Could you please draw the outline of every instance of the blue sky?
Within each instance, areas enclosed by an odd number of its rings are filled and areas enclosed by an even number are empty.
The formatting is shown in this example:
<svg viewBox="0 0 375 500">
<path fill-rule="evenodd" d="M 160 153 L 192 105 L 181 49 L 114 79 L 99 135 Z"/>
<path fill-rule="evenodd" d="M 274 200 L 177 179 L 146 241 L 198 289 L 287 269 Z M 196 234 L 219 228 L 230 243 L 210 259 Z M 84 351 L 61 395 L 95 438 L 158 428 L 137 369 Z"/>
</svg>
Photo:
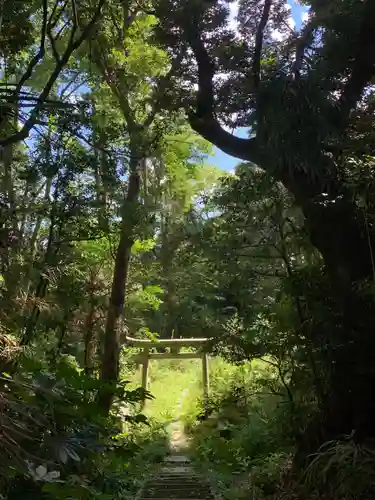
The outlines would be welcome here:
<svg viewBox="0 0 375 500">
<path fill-rule="evenodd" d="M 216 166 L 223 170 L 232 171 L 237 164 L 241 161 L 224 153 L 218 148 L 214 147 L 214 156 L 209 158 L 208 163 Z M 287 2 L 290 6 L 291 17 L 290 21 L 291 26 L 298 30 L 305 18 L 308 8 L 299 4 L 297 0 L 289 0 Z M 246 128 L 238 128 L 234 133 L 236 136 L 246 138 L 247 136 Z"/>
</svg>

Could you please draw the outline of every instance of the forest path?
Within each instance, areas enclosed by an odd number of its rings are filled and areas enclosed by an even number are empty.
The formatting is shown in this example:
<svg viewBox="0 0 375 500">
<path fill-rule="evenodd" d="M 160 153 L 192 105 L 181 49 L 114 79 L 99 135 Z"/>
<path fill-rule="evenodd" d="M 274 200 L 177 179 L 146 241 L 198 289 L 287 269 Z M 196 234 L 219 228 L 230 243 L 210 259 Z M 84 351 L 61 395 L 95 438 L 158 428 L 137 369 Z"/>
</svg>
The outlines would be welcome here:
<svg viewBox="0 0 375 500">
<path fill-rule="evenodd" d="M 182 422 L 177 416 L 171 423 L 168 428 L 170 439 L 169 452 L 157 474 L 145 483 L 137 496 L 137 500 L 214 500 L 215 498 L 211 489 L 210 485 L 203 475 L 198 473 L 191 464 L 186 453 L 189 445 L 189 441 L 184 432 L 184 427 Z M 189 392 L 186 388 L 182 393 L 175 409 L 177 415 L 182 406 L 183 400 Z"/>
</svg>

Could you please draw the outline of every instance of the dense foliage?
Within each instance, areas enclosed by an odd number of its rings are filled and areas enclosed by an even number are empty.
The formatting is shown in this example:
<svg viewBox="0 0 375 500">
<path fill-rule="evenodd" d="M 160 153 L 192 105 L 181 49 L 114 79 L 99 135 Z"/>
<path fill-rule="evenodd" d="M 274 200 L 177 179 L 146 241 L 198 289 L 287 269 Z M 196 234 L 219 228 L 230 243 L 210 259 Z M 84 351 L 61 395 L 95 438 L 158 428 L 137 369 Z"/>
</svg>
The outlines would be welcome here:
<svg viewBox="0 0 375 500">
<path fill-rule="evenodd" d="M 313 454 L 326 457 L 336 485 L 345 485 L 341 498 L 373 496 L 371 480 L 359 491 L 356 484 L 339 481 L 354 454 L 370 478 L 373 473 L 372 442 L 375 437 L 374 302 L 374 107 L 375 39 L 372 34 L 375 11 L 374 0 L 335 0 L 328 3 L 311 0 L 307 17 L 298 30 L 290 26 L 290 6 L 281 0 L 140 0 L 29 0 L 21 2 L 2 0 L 0 10 L 0 394 L 1 496 L 15 498 L 26 489 L 55 498 L 124 498 L 132 492 L 142 462 L 151 463 L 161 452 L 165 431 L 148 427 L 138 404 L 151 395 L 130 387 L 122 374 L 131 353 L 126 348 L 126 333 L 143 338 L 209 336 L 211 352 L 239 365 L 261 359 L 271 367 L 263 383 L 284 402 L 283 410 L 257 396 L 272 421 L 250 432 L 240 453 L 242 472 L 269 460 L 293 462 L 292 474 L 322 464 Z M 211 143 L 241 161 L 233 174 L 224 174 L 210 165 Z M 239 408 L 241 418 L 231 445 L 235 450 L 244 421 L 260 419 L 255 407 Z M 230 384 L 212 399 L 216 409 L 242 405 L 229 399 Z M 334 496 L 336 492 L 315 474 L 316 494 Z M 227 130 L 245 126 L 249 137 L 240 139 Z M 253 391 L 253 380 L 237 387 L 238 391 Z M 213 462 L 221 453 L 212 437 Z M 256 432 L 262 451 L 251 448 Z M 230 445 L 225 443 L 225 460 L 229 465 Z M 278 432 L 286 432 L 286 441 L 279 444 Z"/>
</svg>

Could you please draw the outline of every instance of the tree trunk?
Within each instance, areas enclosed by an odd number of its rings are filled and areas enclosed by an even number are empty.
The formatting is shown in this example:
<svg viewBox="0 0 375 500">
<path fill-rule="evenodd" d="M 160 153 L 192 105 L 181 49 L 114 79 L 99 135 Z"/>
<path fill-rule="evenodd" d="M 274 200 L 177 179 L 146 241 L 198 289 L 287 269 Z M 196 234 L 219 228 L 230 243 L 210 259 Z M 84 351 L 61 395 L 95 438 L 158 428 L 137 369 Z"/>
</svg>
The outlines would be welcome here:
<svg viewBox="0 0 375 500">
<path fill-rule="evenodd" d="M 330 314 L 333 324 L 320 326 L 324 331 L 330 363 L 326 368 L 329 372 L 326 409 L 318 417 L 320 423 L 313 422 L 300 443 L 300 454 L 305 456 L 317 449 L 322 442 L 344 435 L 349 435 L 354 429 L 359 440 L 375 436 L 375 364 L 372 359 L 375 348 L 375 336 L 373 331 L 375 322 L 375 310 L 372 297 L 360 293 L 359 285 L 372 282 L 375 275 L 373 249 L 375 245 L 374 228 L 368 224 L 362 211 L 357 207 L 350 194 L 343 185 L 333 163 L 331 164 L 322 156 L 322 170 L 326 175 L 314 176 L 296 166 L 279 167 L 276 172 L 272 167 L 272 155 L 269 151 L 265 157 L 259 159 L 259 164 L 274 175 L 294 196 L 304 215 L 306 227 L 312 243 L 320 252 L 324 260 L 327 280 L 330 284 L 330 299 L 333 305 Z M 244 140 L 235 140 L 228 152 L 234 154 L 235 144 L 238 144 L 238 156 L 246 159 L 247 154 L 244 150 Z M 253 161 L 253 156 L 249 149 L 247 161 Z M 316 339 L 317 352 L 321 348 L 320 339 Z M 252 138 L 248 143 L 249 148 L 254 145 Z M 328 307 L 322 300 L 322 308 Z M 212 142 L 220 145 L 211 137 Z"/>
<path fill-rule="evenodd" d="M 17 225 L 16 202 L 13 179 L 13 164 L 15 149 L 16 145 L 12 144 L 7 145 L 7 146 L 0 148 L 0 161 L 3 165 L 2 186 L 2 192 L 6 197 L 9 209 L 9 217 L 13 231 L 17 231 L 18 226 Z M 8 125 L 6 126 L 10 131 L 13 127 L 16 131 L 18 128 L 18 110 L 16 107 L 13 118 L 13 124 L 12 128 Z"/>
<path fill-rule="evenodd" d="M 11 303 L 17 296 L 19 288 L 20 276 L 21 269 L 17 255 L 19 248 L 18 242 L 20 237 L 18 229 L 17 209 L 16 197 L 15 197 L 13 164 L 16 145 L 10 144 L 4 147 L 0 147 L 1 183 L 1 209 L 2 213 L 1 222 L 1 234 L 3 259 L 6 264 L 2 272 L 6 286 L 6 290 L 7 300 Z M 18 109 L 15 109 L 14 117 L 11 117 L 12 123 L 2 124 L 6 127 L 1 132 L 1 136 L 5 135 L 14 128 L 17 130 L 18 124 Z"/>
<path fill-rule="evenodd" d="M 350 194 L 340 181 L 335 166 L 322 157 L 324 175 L 314 177 L 311 173 L 304 171 L 297 166 L 278 168 L 276 172 L 272 169 L 272 153 L 268 152 L 263 162 L 260 159 L 259 164 L 272 173 L 294 196 L 304 215 L 306 227 L 312 243 L 320 252 L 324 260 L 327 280 L 330 284 L 330 292 L 332 324 L 323 327 L 330 366 L 326 367 L 330 374 L 326 384 L 328 388 L 326 409 L 319 417 L 319 424 L 314 423 L 301 442 L 301 454 L 305 456 L 314 451 L 323 442 L 351 432 L 355 429 L 358 440 L 375 436 L 375 364 L 372 359 L 375 348 L 375 337 L 374 333 L 375 311 L 372 297 L 360 293 L 359 285 L 373 282 L 375 275 L 373 249 L 375 245 L 374 228 L 369 226 L 362 211 L 357 207 Z M 243 151 L 244 140 L 239 140 L 238 156 L 245 158 L 247 153 Z M 316 350 L 321 349 L 320 340 L 316 339 Z M 252 155 L 250 151 L 247 160 L 252 161 Z M 322 301 L 321 308 L 328 308 Z M 235 153 L 233 148 L 226 151 Z M 238 143 L 236 138 L 232 146 Z M 250 139 L 249 146 L 254 143 Z"/>
<path fill-rule="evenodd" d="M 107 175 L 106 173 L 108 165 L 107 158 L 104 148 L 106 147 L 106 140 L 102 129 L 99 127 L 93 130 L 93 141 L 95 148 L 96 161 L 94 173 L 95 177 L 95 184 L 97 201 L 99 205 L 99 224 L 102 229 L 108 232 L 109 228 L 107 212 L 108 196 L 108 180 L 106 180 Z M 93 104 L 93 115 L 95 112 L 95 101 Z"/>
<path fill-rule="evenodd" d="M 361 440 L 375 437 L 375 365 L 373 359 L 375 348 L 375 338 L 374 334 L 375 314 L 373 298 L 360 292 L 360 285 L 374 281 L 374 271 L 372 250 L 375 244 L 373 229 L 368 227 L 364 215 L 335 179 L 331 177 L 329 185 L 325 179 L 325 185 L 311 182 L 305 174 L 295 175 L 283 174 L 280 179 L 295 197 L 305 216 L 305 224 L 312 243 L 322 254 L 325 265 L 325 279 L 329 285 L 329 296 L 313 299 L 320 301 L 322 312 L 329 309 L 329 324 L 323 324 L 318 327 L 324 331 L 312 337 L 316 350 L 322 352 L 321 335 L 324 339 L 324 352 L 323 357 L 327 373 L 325 403 L 320 413 L 312 422 L 298 444 L 297 462 L 315 452 L 320 445 L 327 441 L 355 433 L 356 439 Z M 320 318 L 314 318 L 314 323 L 319 324 Z"/>
<path fill-rule="evenodd" d="M 375 351 L 375 313 L 373 293 L 361 293 L 360 286 L 373 283 L 375 276 L 373 249 L 375 245 L 375 229 L 370 227 L 346 186 L 341 172 L 321 136 L 312 137 L 312 133 L 321 123 L 320 119 L 315 121 L 315 128 L 306 120 L 307 112 L 315 113 L 313 106 L 300 112 L 299 103 L 308 101 L 304 87 L 294 86 L 288 77 L 278 96 L 273 85 L 269 96 L 265 93 L 256 95 L 257 125 L 256 136 L 246 139 L 234 137 L 221 126 L 216 115 L 216 104 L 213 82 L 215 67 L 199 30 L 199 24 L 190 21 L 183 24 L 184 34 L 196 58 L 198 69 L 198 86 L 195 111 L 189 117 L 192 128 L 226 153 L 262 167 L 284 184 L 293 195 L 304 213 L 306 226 L 312 243 L 321 253 L 325 263 L 325 272 L 330 295 L 324 298 L 317 293 L 313 300 L 320 301 L 322 309 L 328 311 L 326 318 L 331 324 L 315 321 L 324 332 L 331 362 L 326 366 L 328 383 L 327 408 L 306 435 L 305 443 L 301 446 L 307 454 L 315 450 L 323 441 L 354 432 L 358 439 L 375 438 L 375 364 L 372 356 Z M 368 48 L 373 46 L 374 38 L 370 36 L 369 21 L 374 9 L 374 2 L 367 2 L 364 7 L 363 22 L 358 37 L 358 52 L 350 63 L 353 69 L 344 88 L 339 108 L 340 117 L 336 132 L 339 136 L 345 133 L 350 112 L 356 105 L 373 74 L 373 61 Z M 304 135 L 305 139 L 297 137 L 291 149 L 290 133 L 291 123 L 306 133 L 305 124 L 310 133 Z M 275 106 L 279 106 L 289 126 L 285 128 L 273 119 Z M 295 99 L 295 105 L 285 109 L 285 91 Z M 312 146 L 310 151 L 305 142 L 307 135 Z M 277 141 L 272 142 L 277 131 Z M 327 121 L 332 120 L 327 112 Z"/>
<path fill-rule="evenodd" d="M 37 251 L 37 241 L 39 234 L 43 221 L 43 216 L 38 214 L 29 244 L 30 254 L 30 262 L 26 272 L 24 289 L 25 295 L 25 299 L 24 306 L 26 306 L 29 298 L 29 293 L 32 280 L 32 275 L 35 263 L 34 261 Z M 50 178 L 46 178 L 46 183 L 45 187 L 44 200 L 46 204 L 50 201 L 50 196 L 52 185 L 53 177 L 48 177 Z"/>
<path fill-rule="evenodd" d="M 94 283 L 95 281 L 95 277 L 93 272 L 91 272 L 90 283 L 90 292 L 89 309 L 85 320 L 84 327 L 84 366 L 85 372 L 88 376 L 90 374 L 93 367 L 94 350 L 94 345 L 93 341 L 94 337 L 94 328 L 95 308 L 94 291 L 95 287 Z"/>
<path fill-rule="evenodd" d="M 124 307 L 131 249 L 134 242 L 134 229 L 138 220 L 138 198 L 140 190 L 139 159 L 134 156 L 131 159 L 129 180 L 127 196 L 122 207 L 122 219 L 120 239 L 116 254 L 114 272 L 111 292 L 104 336 L 101 372 L 101 378 L 103 385 L 98 395 L 98 402 L 104 414 L 108 414 L 112 403 L 119 374 L 120 337 L 121 323 L 121 319 Z"/>
<path fill-rule="evenodd" d="M 58 341 L 58 343 L 56 351 L 56 360 L 58 359 L 61 354 L 61 352 L 63 348 L 66 335 L 68 331 L 69 322 L 72 311 L 69 309 L 64 313 L 62 322 L 60 325 L 60 333 Z"/>
<path fill-rule="evenodd" d="M 24 331 L 20 344 L 26 346 L 33 340 L 40 313 L 40 301 L 45 298 L 49 282 L 48 275 L 49 272 L 48 267 L 51 265 L 53 257 L 57 255 L 59 247 L 56 243 L 54 246 L 54 236 L 56 228 L 54 213 L 54 206 L 52 206 L 51 213 L 51 217 L 48 240 L 43 263 L 40 266 L 40 272 L 38 281 L 34 295 L 34 305 L 28 318 L 25 318 Z M 61 231 L 61 226 L 59 229 L 59 234 Z"/>
</svg>

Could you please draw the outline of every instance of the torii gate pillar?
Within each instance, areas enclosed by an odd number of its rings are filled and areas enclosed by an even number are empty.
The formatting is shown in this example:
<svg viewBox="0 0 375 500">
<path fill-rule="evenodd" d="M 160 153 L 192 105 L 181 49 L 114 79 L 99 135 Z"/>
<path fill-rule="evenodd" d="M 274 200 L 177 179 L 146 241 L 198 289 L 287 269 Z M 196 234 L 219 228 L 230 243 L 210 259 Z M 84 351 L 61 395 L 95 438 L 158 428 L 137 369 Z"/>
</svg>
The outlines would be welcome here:
<svg viewBox="0 0 375 500">
<path fill-rule="evenodd" d="M 144 348 L 142 356 L 142 362 L 141 367 L 142 373 L 142 388 L 147 391 L 148 385 L 148 379 L 149 359 L 149 348 Z"/>
<path fill-rule="evenodd" d="M 207 353 L 203 353 L 202 358 L 202 376 L 203 388 L 204 400 L 205 404 L 207 403 L 209 392 L 209 364 L 208 357 Z"/>
</svg>

